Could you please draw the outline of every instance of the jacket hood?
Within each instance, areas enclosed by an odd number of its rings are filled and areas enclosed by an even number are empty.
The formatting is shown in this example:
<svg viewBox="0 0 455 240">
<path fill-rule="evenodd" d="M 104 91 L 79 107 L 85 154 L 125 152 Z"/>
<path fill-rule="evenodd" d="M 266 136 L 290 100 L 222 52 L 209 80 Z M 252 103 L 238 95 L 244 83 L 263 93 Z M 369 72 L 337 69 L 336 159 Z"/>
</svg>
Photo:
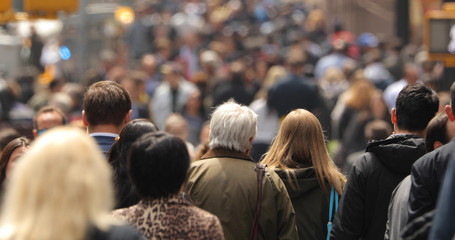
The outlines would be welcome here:
<svg viewBox="0 0 455 240">
<path fill-rule="evenodd" d="M 305 168 L 293 169 L 291 170 L 295 172 L 297 183 L 291 173 L 289 178 L 288 177 L 286 171 L 281 169 L 273 169 L 279 176 L 282 180 L 286 187 L 289 195 L 291 199 L 299 198 L 303 195 L 307 194 L 307 193 L 316 189 L 320 189 L 320 185 L 317 179 L 315 171 L 313 167 L 309 167 Z M 289 180 L 289 179 L 292 180 L 292 185 Z"/>
<path fill-rule="evenodd" d="M 374 153 L 378 158 L 390 171 L 401 174 L 410 174 L 411 168 L 413 163 L 419 158 L 426 153 L 425 144 L 424 138 L 413 134 L 398 134 L 392 135 L 389 138 L 382 140 L 370 142 L 367 147 L 366 152 L 370 152 Z"/>
</svg>

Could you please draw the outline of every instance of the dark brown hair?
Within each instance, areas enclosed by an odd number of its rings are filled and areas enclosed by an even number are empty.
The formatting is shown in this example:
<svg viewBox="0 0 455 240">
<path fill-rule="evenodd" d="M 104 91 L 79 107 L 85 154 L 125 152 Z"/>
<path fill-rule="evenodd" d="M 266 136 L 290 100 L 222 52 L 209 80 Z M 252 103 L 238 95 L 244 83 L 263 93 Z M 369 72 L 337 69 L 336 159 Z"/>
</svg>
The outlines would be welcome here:
<svg viewBox="0 0 455 240">
<path fill-rule="evenodd" d="M 438 141 L 444 144 L 449 143 L 450 139 L 447 133 L 447 126 L 448 118 L 447 114 L 443 112 L 439 112 L 434 118 L 430 120 L 427 127 L 425 141 L 425 145 L 427 152 L 430 152 L 434 150 L 434 142 Z"/>
<path fill-rule="evenodd" d="M 15 139 L 8 143 L 2 152 L 0 159 L 0 185 L 3 183 L 6 177 L 6 171 L 8 163 L 13 152 L 18 148 L 23 146 L 27 148 L 30 144 L 30 140 L 25 137 L 20 137 Z"/>
<path fill-rule="evenodd" d="M 112 81 L 100 81 L 90 86 L 84 96 L 83 105 L 87 121 L 90 125 L 113 124 L 117 126 L 121 125 L 125 117 L 131 109 L 131 100 L 127 91 L 117 83 Z"/>
</svg>

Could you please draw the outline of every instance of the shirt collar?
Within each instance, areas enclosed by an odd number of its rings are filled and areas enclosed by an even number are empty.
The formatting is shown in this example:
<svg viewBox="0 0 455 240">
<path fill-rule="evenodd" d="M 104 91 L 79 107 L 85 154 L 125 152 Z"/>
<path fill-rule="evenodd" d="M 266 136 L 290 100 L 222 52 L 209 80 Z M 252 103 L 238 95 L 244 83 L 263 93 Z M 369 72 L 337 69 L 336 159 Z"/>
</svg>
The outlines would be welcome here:
<svg viewBox="0 0 455 240">
<path fill-rule="evenodd" d="M 227 149 L 220 148 L 217 148 L 209 150 L 206 154 L 204 154 L 201 158 L 201 159 L 205 159 L 214 158 L 219 157 L 217 158 L 223 157 L 234 158 L 248 160 L 255 162 L 254 161 L 250 156 L 245 153 L 236 151 L 234 151 Z"/>
<path fill-rule="evenodd" d="M 113 137 L 115 138 L 119 136 L 120 135 L 112 133 L 104 132 L 94 132 L 96 133 L 92 133 L 88 135 L 92 137 L 98 136 Z"/>
</svg>

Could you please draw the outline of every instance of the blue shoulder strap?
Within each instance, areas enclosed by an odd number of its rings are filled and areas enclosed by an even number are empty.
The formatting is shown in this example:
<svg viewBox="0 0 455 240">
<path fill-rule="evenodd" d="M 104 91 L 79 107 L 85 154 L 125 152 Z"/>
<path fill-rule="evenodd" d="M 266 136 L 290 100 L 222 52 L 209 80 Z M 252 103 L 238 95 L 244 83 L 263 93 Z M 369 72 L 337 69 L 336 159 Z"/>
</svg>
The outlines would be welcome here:
<svg viewBox="0 0 455 240">
<path fill-rule="evenodd" d="M 335 196 L 335 212 L 337 211 L 338 207 L 338 197 L 339 197 L 337 192 L 335 190 L 333 185 L 331 188 L 330 199 L 329 216 L 329 220 L 327 226 L 328 233 L 327 234 L 327 240 L 331 239 L 330 238 L 330 232 L 332 228 L 332 216 L 333 210 L 334 198 Z"/>
<path fill-rule="evenodd" d="M 329 222 L 332 222 L 332 218 L 333 206 L 334 191 L 334 187 L 332 185 L 331 190 L 330 197 L 329 210 L 330 208 L 329 213 Z M 338 203 L 336 200 L 336 210 L 337 208 Z M 335 197 L 338 198 L 338 195 Z"/>
</svg>

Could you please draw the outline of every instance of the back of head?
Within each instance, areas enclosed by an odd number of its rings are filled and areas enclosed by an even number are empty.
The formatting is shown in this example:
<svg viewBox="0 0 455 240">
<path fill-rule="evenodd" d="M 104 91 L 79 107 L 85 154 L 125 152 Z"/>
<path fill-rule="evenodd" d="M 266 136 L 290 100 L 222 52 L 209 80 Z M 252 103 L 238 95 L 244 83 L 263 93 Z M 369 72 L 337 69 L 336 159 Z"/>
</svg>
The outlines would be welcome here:
<svg viewBox="0 0 455 240">
<path fill-rule="evenodd" d="M 28 152 L 19 160 L 14 169 L 7 190 L 3 209 L 1 234 L 9 239 L 83 239 L 88 226 L 93 225 L 100 228 L 107 228 L 106 216 L 112 205 L 111 171 L 94 141 L 81 130 L 67 127 L 58 127 L 47 132 L 34 142 Z"/>
<path fill-rule="evenodd" d="M 171 113 L 168 117 L 165 122 L 165 132 L 166 132 L 178 137 L 184 141 L 186 141 L 188 136 L 188 130 L 186 121 L 181 114 L 175 113 Z"/>
<path fill-rule="evenodd" d="M 154 199 L 158 198 L 169 197 L 170 195 L 178 193 L 184 181 L 190 162 L 190 160 L 186 145 L 183 141 L 176 137 L 163 132 L 154 132 L 145 134 L 134 143 L 131 148 L 131 153 L 128 161 L 130 177 L 140 195 L 144 198 L 150 198 Z"/>
<path fill-rule="evenodd" d="M 11 159 L 10 159 L 16 149 L 20 147 L 29 147 L 30 143 L 30 140 L 25 137 L 19 137 L 10 141 L 5 147 L 0 157 L 0 184 L 4 184 L 3 183 L 6 177 L 7 167 L 8 169 L 8 164 Z"/>
<path fill-rule="evenodd" d="M 288 114 L 281 125 L 276 138 L 273 143 L 265 159 L 268 159 L 266 164 L 272 167 L 289 168 L 298 168 L 308 164 L 313 165 L 312 160 L 316 157 L 315 154 L 327 157 L 323 132 L 320 124 L 317 118 L 309 111 L 301 109 L 297 109 Z"/>
<path fill-rule="evenodd" d="M 429 88 L 421 84 L 412 84 L 405 87 L 399 94 L 396 101 L 396 109 L 395 107 L 397 125 L 399 129 L 414 132 L 425 130 L 429 121 L 432 119 L 437 112 L 439 107 L 439 100 L 437 94 Z"/>
<path fill-rule="evenodd" d="M 134 141 L 144 134 L 146 133 L 158 131 L 157 127 L 153 123 L 146 119 L 135 119 L 126 124 L 122 129 L 119 135 L 118 139 L 112 146 L 108 154 L 109 163 L 113 164 L 113 168 L 120 167 L 126 170 L 126 162 L 129 152 L 130 148 Z"/>
<path fill-rule="evenodd" d="M 315 170 L 317 178 L 321 186 L 325 191 L 325 181 L 334 186 L 338 193 L 342 193 L 342 182 L 345 181 L 343 175 L 337 170 L 328 153 L 325 143 L 323 131 L 318 119 L 309 111 L 302 109 L 296 109 L 287 115 L 283 121 L 278 132 L 277 136 L 262 162 L 273 168 L 278 168 L 286 170 L 289 174 L 290 169 L 295 169 L 313 166 Z"/>
<path fill-rule="evenodd" d="M 391 135 L 392 133 L 392 129 L 389 123 L 386 122 L 382 120 L 375 120 L 371 122 L 370 122 L 366 125 L 364 129 L 366 140 L 369 141 L 385 139 Z"/>
<path fill-rule="evenodd" d="M 117 83 L 112 81 L 100 81 L 90 86 L 84 96 L 83 107 L 88 124 L 93 126 L 107 124 L 111 124 L 117 126 L 121 125 L 125 117 L 131 109 L 131 100 L 127 91 Z"/>
<path fill-rule="evenodd" d="M 246 152 L 250 147 L 250 140 L 255 137 L 257 129 L 257 114 L 247 107 L 239 104 L 232 100 L 231 100 L 218 106 L 212 114 L 210 122 L 210 132 L 209 137 L 210 141 L 209 146 L 212 148 L 221 148 L 241 152 Z"/>
<path fill-rule="evenodd" d="M 448 135 L 447 129 L 448 115 L 443 112 L 439 112 L 428 124 L 426 132 L 425 141 L 425 145 L 427 152 L 433 151 L 435 149 L 434 144 L 437 140 L 438 141 L 443 144 L 449 143 L 450 139 Z"/>
<path fill-rule="evenodd" d="M 19 132 L 16 130 L 12 128 L 8 128 L 6 129 L 2 129 L 0 132 L 0 153 L 1 153 L 9 142 L 21 136 Z"/>
</svg>

